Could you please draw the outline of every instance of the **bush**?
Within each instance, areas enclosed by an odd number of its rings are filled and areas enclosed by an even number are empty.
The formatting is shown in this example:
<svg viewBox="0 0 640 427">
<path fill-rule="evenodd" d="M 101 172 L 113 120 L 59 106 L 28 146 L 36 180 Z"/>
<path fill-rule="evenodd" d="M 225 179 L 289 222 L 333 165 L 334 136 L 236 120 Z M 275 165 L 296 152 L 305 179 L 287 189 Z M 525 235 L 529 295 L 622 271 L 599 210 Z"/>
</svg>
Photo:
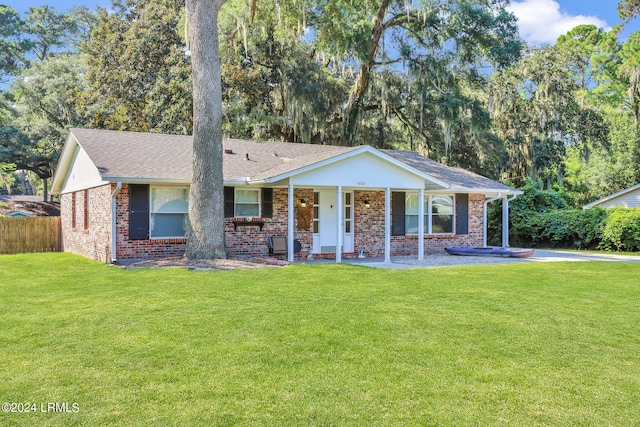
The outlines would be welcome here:
<svg viewBox="0 0 640 427">
<path fill-rule="evenodd" d="M 548 226 L 548 220 L 540 214 L 547 212 L 553 212 L 567 208 L 567 204 L 557 192 L 549 190 L 542 190 L 542 183 L 529 180 L 521 190 L 524 192 L 509 204 L 510 232 L 511 244 L 519 246 L 530 246 L 535 243 Z M 494 208 L 488 213 L 488 228 L 489 236 L 488 243 L 494 245 L 500 245 L 502 208 L 501 201 L 496 201 Z"/>
<path fill-rule="evenodd" d="M 611 209 L 593 208 L 588 210 L 578 209 L 570 209 L 559 193 L 551 190 L 542 190 L 541 183 L 529 181 L 523 189 L 523 193 L 510 203 L 509 215 L 510 229 L 510 242 L 513 246 L 530 247 L 553 247 L 586 249 L 591 248 L 618 251 L 640 251 L 640 208 L 615 208 Z M 500 245 L 502 208 L 499 200 L 488 213 L 489 245 Z"/>
<path fill-rule="evenodd" d="M 603 209 L 595 208 L 590 210 L 572 209 L 545 212 L 537 214 L 539 217 L 538 222 L 541 226 L 537 234 L 532 236 L 532 240 L 537 244 L 554 247 L 576 248 L 579 249 L 594 248 L 600 243 L 607 217 L 607 212 Z"/>
<path fill-rule="evenodd" d="M 640 208 L 616 208 L 608 210 L 608 218 L 604 227 L 602 239 L 600 247 L 607 250 L 626 251 L 640 251 Z"/>
</svg>

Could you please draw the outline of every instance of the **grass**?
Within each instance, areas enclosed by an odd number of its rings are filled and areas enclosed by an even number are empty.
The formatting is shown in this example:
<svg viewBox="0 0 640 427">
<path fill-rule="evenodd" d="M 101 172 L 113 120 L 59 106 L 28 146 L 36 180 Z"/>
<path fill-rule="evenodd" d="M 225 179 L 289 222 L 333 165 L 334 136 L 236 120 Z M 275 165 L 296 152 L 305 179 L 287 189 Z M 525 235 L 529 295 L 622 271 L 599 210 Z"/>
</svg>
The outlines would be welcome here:
<svg viewBox="0 0 640 427">
<path fill-rule="evenodd" d="M 0 256 L 0 402 L 37 402 L 36 413 L 0 413 L 0 425 L 488 425 L 529 426 L 570 425 L 640 425 L 640 265 L 631 263 L 540 263 L 395 271 L 332 265 L 298 265 L 277 269 L 212 272 L 192 272 L 180 269 L 121 270 L 67 254 Z M 40 412 L 40 404 L 51 402 L 77 403 L 77 413 Z"/>
</svg>

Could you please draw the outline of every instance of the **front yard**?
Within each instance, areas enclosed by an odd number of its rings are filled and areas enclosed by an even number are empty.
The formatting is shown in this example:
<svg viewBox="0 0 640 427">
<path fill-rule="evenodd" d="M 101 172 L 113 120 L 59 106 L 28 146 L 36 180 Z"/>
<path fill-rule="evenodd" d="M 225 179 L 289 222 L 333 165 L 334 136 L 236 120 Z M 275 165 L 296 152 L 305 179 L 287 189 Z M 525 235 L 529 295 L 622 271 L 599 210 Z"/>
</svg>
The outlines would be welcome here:
<svg viewBox="0 0 640 427">
<path fill-rule="evenodd" d="M 17 404 L 0 414 L 0 425 L 448 425 L 546 426 L 551 425 L 640 425 L 640 264 L 626 263 L 541 263 L 393 271 L 334 265 L 300 265 L 267 269 L 197 272 L 174 268 L 125 270 L 66 254 L 0 256 L 0 401 Z M 26 403 L 36 403 L 35 412 L 15 412 Z"/>
</svg>

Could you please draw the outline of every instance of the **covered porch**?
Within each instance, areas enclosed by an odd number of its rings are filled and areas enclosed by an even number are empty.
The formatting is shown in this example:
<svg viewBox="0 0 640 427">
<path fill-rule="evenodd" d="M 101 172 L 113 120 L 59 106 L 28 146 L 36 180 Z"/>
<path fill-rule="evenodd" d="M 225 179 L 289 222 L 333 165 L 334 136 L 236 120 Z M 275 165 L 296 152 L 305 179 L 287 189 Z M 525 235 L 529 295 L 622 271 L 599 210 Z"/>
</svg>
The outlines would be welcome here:
<svg viewBox="0 0 640 427">
<path fill-rule="evenodd" d="M 503 246 L 508 246 L 508 192 L 502 193 L 476 189 L 462 188 L 421 171 L 379 151 L 363 147 L 363 149 L 263 180 L 260 185 L 286 189 L 287 260 L 293 262 L 295 258 L 294 248 L 297 236 L 303 234 L 309 246 L 310 257 L 335 257 L 335 262 L 341 263 L 346 253 L 350 258 L 362 253 L 368 256 L 381 256 L 386 263 L 399 253 L 398 246 L 405 245 L 412 255 L 422 260 L 427 252 L 426 244 L 436 243 L 442 246 L 447 242 L 457 246 L 465 243 L 475 246 L 486 245 L 486 210 L 488 201 L 503 199 Z M 435 217 L 433 206 L 441 199 L 450 200 L 451 229 L 444 232 L 431 228 Z M 405 225 L 405 218 L 413 222 Z M 456 217 L 466 221 L 457 223 Z M 472 223 L 467 219 L 474 214 Z"/>
</svg>

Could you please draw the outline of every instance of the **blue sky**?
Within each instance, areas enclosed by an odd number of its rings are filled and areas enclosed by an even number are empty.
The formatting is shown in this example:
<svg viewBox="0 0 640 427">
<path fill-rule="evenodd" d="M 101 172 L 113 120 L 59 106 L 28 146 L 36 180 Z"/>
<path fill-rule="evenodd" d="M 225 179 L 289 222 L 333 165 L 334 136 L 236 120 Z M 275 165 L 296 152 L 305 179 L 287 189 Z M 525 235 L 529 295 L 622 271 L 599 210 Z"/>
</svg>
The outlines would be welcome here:
<svg viewBox="0 0 640 427">
<path fill-rule="evenodd" d="M 594 24 L 607 30 L 619 23 L 616 7 L 618 0 L 512 0 L 511 11 L 518 17 L 521 36 L 531 43 L 536 45 L 548 43 L 554 43 L 558 36 L 565 33 L 576 25 L 583 24 Z M 59 11 L 65 11 L 76 5 L 85 5 L 92 8 L 98 5 L 108 8 L 111 0 L 0 0 L 0 3 L 8 4 L 22 14 L 30 7 L 39 6 L 46 4 L 52 5 Z M 640 18 L 637 18 L 625 31 L 622 38 L 634 31 L 640 31 Z"/>
</svg>

